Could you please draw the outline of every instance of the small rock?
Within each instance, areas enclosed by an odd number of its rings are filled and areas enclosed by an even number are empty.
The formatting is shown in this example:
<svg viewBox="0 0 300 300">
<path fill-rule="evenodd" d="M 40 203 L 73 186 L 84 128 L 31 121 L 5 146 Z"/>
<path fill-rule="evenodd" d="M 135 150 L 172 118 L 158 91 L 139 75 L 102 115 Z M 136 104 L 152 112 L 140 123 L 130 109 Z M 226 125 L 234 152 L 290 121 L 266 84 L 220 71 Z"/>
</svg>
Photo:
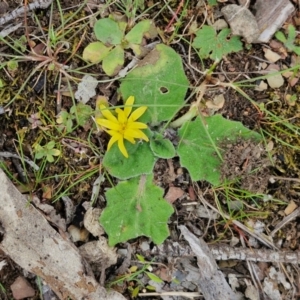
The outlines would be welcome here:
<svg viewBox="0 0 300 300">
<path fill-rule="evenodd" d="M 17 299 L 22 299 L 30 297 L 32 297 L 35 295 L 35 291 L 31 286 L 27 280 L 23 277 L 19 276 L 10 287 L 13 294 L 14 299 L 19 300 Z"/>
<path fill-rule="evenodd" d="M 274 72 L 270 72 L 270 75 L 267 79 L 267 81 L 270 87 L 276 89 L 274 88 L 279 88 L 284 84 L 284 80 L 281 74 L 275 72 L 277 71 L 272 71 Z M 272 73 L 276 73 L 277 74 L 271 74 Z"/>
<path fill-rule="evenodd" d="M 262 91 L 267 90 L 268 86 L 262 79 L 259 84 L 255 87 L 255 91 Z"/>
<path fill-rule="evenodd" d="M 275 64 L 270 64 L 266 70 L 269 71 L 269 76 L 268 74 L 267 81 L 268 83 L 271 88 L 277 88 L 281 87 L 284 83 L 284 80 L 282 74 L 279 73 L 279 67 Z M 274 73 L 276 74 L 271 74 Z"/>
<path fill-rule="evenodd" d="M 263 48 L 265 58 L 270 62 L 273 63 L 277 62 L 280 58 L 281 60 L 281 56 L 275 52 L 272 51 L 272 50 L 265 48 Z"/>
<path fill-rule="evenodd" d="M 147 241 L 143 241 L 140 245 L 141 250 L 144 251 L 148 251 L 150 248 L 150 246 L 148 242 Z"/>
<path fill-rule="evenodd" d="M 247 43 L 251 43 L 255 41 L 259 37 L 260 33 L 257 22 L 253 14 L 247 8 L 233 4 L 227 5 L 221 10 L 226 20 L 229 24 L 231 28 L 232 34 L 244 37 Z"/>
</svg>

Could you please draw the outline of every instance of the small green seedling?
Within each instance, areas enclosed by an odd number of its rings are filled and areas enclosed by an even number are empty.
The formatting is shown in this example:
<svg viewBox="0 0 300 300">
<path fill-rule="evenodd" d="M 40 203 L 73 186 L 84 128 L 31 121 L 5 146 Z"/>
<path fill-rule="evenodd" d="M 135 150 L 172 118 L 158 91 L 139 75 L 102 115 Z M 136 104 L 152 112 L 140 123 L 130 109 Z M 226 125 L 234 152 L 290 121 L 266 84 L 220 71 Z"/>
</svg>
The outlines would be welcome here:
<svg viewBox="0 0 300 300">
<path fill-rule="evenodd" d="M 128 49 L 132 49 L 136 56 L 140 56 L 143 52 L 144 49 L 142 45 L 143 37 L 150 38 L 154 38 L 157 34 L 154 24 L 149 20 L 144 20 L 135 25 L 127 34 L 125 34 L 127 25 L 125 22 L 118 22 L 111 18 L 104 18 L 97 21 L 94 26 L 94 32 L 98 41 L 90 43 L 83 51 L 83 59 L 93 63 L 98 63 L 102 62 L 102 67 L 105 73 L 110 76 L 115 75 L 120 70 L 124 63 L 124 50 Z"/>
<path fill-rule="evenodd" d="M 136 254 L 137 258 L 140 263 L 143 267 L 138 267 L 137 265 L 133 265 L 128 269 L 128 273 L 125 274 L 120 276 L 115 280 L 111 282 L 108 286 L 111 287 L 120 284 L 124 285 L 124 283 L 127 283 L 129 292 L 130 292 L 132 298 L 136 298 L 141 290 L 145 288 L 150 291 L 155 291 L 155 287 L 150 285 L 145 286 L 144 282 L 140 279 L 144 274 L 148 276 L 152 281 L 159 283 L 163 283 L 163 280 L 152 272 L 152 268 L 153 269 L 151 265 L 153 261 L 149 262 L 145 260 L 145 259 L 142 255 Z M 134 286 L 131 285 L 134 283 Z"/>
<path fill-rule="evenodd" d="M 138 10 L 144 11 L 145 9 L 145 5 L 144 0 L 121 0 L 120 3 L 116 2 L 116 5 L 119 6 L 124 13 L 125 15 L 128 19 L 128 27 L 130 28 L 134 25 L 135 21 L 135 18 Z"/>
<path fill-rule="evenodd" d="M 35 146 L 35 159 L 40 159 L 45 157 L 49 163 L 54 162 L 54 156 L 58 156 L 61 154 L 60 150 L 57 149 L 53 147 L 55 147 L 55 143 L 54 141 L 51 141 L 46 144 L 47 145 L 42 146 L 38 144 L 36 145 Z"/>
<path fill-rule="evenodd" d="M 56 123 L 57 122 L 60 126 L 57 128 L 61 131 L 65 129 L 67 133 L 69 133 L 73 131 L 73 121 L 75 118 L 76 117 L 72 114 L 64 110 L 57 115 Z"/>
<path fill-rule="evenodd" d="M 9 60 L 7 63 L 7 68 L 10 74 L 15 74 L 18 69 L 19 64 L 18 63 L 17 61 L 13 60 Z"/>
<path fill-rule="evenodd" d="M 56 122 L 61 125 L 59 127 L 60 131 L 65 129 L 67 133 L 73 132 L 74 128 L 74 122 L 73 122 L 76 118 L 78 126 L 84 126 L 90 117 L 93 113 L 93 109 L 88 105 L 84 104 L 80 102 L 77 105 L 73 105 L 70 110 L 70 112 L 65 111 L 61 111 L 57 116 Z"/>
<path fill-rule="evenodd" d="M 230 36 L 231 30 L 229 29 L 223 29 L 217 34 L 216 30 L 211 26 L 204 25 L 203 27 L 196 32 L 196 37 L 194 40 L 192 45 L 196 48 L 200 49 L 199 54 L 200 58 L 210 58 L 215 61 L 221 61 L 222 57 L 230 53 L 235 52 L 241 51 L 243 49 L 242 44 L 240 37 L 236 36 Z"/>
<path fill-rule="evenodd" d="M 14 42 L 14 46 L 16 49 L 20 49 L 20 51 L 24 53 L 26 50 L 27 44 L 27 40 L 25 35 L 22 35 L 19 39 L 15 39 Z"/>
<path fill-rule="evenodd" d="M 295 27 L 293 25 L 289 25 L 288 28 L 287 38 L 285 35 L 285 34 L 280 31 L 279 31 L 275 33 L 275 37 L 281 42 L 283 43 L 288 50 L 292 51 L 298 55 L 300 55 L 300 46 L 296 46 L 295 43 L 296 38 L 297 34 Z"/>
</svg>

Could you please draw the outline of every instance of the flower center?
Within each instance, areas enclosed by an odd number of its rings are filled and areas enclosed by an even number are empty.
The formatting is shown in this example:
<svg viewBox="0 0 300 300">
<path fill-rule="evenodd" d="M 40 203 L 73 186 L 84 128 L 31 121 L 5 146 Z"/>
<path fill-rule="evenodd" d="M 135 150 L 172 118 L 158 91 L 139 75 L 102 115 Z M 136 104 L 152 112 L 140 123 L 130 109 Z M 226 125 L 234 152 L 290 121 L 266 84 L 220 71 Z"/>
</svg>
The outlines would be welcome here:
<svg viewBox="0 0 300 300">
<path fill-rule="evenodd" d="M 127 122 L 123 123 L 120 123 L 120 132 L 123 136 L 125 131 L 126 130 Z"/>
</svg>

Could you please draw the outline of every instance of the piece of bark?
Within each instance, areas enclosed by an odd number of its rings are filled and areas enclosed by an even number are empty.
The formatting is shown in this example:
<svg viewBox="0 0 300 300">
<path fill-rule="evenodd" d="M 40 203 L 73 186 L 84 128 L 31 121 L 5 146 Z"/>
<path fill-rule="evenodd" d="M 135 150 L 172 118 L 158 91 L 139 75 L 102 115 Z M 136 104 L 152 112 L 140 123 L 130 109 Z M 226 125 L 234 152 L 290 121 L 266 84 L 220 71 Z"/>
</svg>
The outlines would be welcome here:
<svg viewBox="0 0 300 300">
<path fill-rule="evenodd" d="M 232 247 L 227 245 L 221 244 L 223 245 L 210 245 L 208 246 L 215 260 L 238 260 L 242 261 L 246 260 L 256 262 L 266 262 L 283 263 L 287 263 L 300 264 L 300 251 L 296 251 L 282 250 L 280 251 L 268 249 L 254 249 L 238 247 Z M 190 246 L 185 245 L 181 245 L 176 242 L 172 242 L 166 241 L 161 245 L 157 245 L 153 247 L 150 253 L 152 255 L 159 256 L 160 258 L 164 257 L 171 257 L 175 258 L 180 257 L 189 257 L 196 256 Z M 149 253 L 142 253 L 144 255 L 149 255 Z"/>
<path fill-rule="evenodd" d="M 90 267 L 84 260 L 79 253 L 78 249 L 69 241 L 65 239 L 54 230 L 40 212 L 32 205 L 28 201 L 15 187 L 9 180 L 0 168 L 0 187 L 1 191 L 0 204 L 0 218 L 2 237 L 0 245 L 1 250 L 25 270 L 34 274 L 42 278 L 47 283 L 60 299 L 73 299 L 96 300 L 100 299 L 107 300 L 126 300 L 121 294 L 115 292 L 108 294 L 104 288 L 100 286 L 93 276 Z"/>
<path fill-rule="evenodd" d="M 203 295 L 206 300 L 234 300 L 239 298 L 231 289 L 224 277 L 223 273 L 219 269 L 207 245 L 202 238 L 198 238 L 191 233 L 185 226 L 181 225 L 179 228 L 184 237 L 190 245 L 197 258 L 197 263 L 199 268 L 200 280 L 196 283 L 200 288 Z"/>
<path fill-rule="evenodd" d="M 226 5 L 222 10 L 222 12 L 226 20 L 229 24 L 233 35 L 238 35 L 244 37 L 247 43 L 264 43 L 268 42 L 274 34 L 283 24 L 295 10 L 294 5 L 288 0 L 257 0 L 255 4 L 255 17 L 246 6 L 241 6 L 233 4 Z"/>
<path fill-rule="evenodd" d="M 26 12 L 37 9 L 44 9 L 48 8 L 53 1 L 54 0 L 36 0 L 36 1 L 20 7 L 16 9 L 11 12 L 7 13 L 2 17 L 0 19 L 0 25 L 3 25 L 7 23 L 16 19 L 21 16 Z"/>
<path fill-rule="evenodd" d="M 268 42 L 273 35 L 283 24 L 294 11 L 295 9 L 294 5 L 288 0 L 257 0 L 255 6 L 256 12 L 255 16 L 257 21 L 258 26 L 260 30 L 260 34 L 258 38 L 255 42 L 260 43 L 264 43 Z"/>
</svg>

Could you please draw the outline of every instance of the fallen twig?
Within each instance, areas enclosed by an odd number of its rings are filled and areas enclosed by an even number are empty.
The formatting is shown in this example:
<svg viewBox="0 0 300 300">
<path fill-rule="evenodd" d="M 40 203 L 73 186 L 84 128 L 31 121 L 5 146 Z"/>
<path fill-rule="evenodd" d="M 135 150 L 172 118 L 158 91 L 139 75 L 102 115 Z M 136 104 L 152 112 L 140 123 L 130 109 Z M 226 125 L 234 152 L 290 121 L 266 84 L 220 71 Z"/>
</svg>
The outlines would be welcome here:
<svg viewBox="0 0 300 300">
<path fill-rule="evenodd" d="M 26 12 L 37 9 L 45 9 L 51 4 L 53 0 L 37 0 L 37 1 L 30 3 L 25 6 L 23 6 L 14 10 L 11 12 L 0 18 L 0 25 L 3 25 L 13 20 L 14 20 L 22 15 Z"/>
<path fill-rule="evenodd" d="M 32 161 L 24 157 L 20 157 L 19 155 L 15 154 L 5 151 L 6 152 L 0 152 L 0 157 L 11 158 L 16 158 L 22 160 L 23 160 L 30 165 L 33 169 L 37 171 L 39 170 L 39 166 L 37 165 Z"/>
</svg>

